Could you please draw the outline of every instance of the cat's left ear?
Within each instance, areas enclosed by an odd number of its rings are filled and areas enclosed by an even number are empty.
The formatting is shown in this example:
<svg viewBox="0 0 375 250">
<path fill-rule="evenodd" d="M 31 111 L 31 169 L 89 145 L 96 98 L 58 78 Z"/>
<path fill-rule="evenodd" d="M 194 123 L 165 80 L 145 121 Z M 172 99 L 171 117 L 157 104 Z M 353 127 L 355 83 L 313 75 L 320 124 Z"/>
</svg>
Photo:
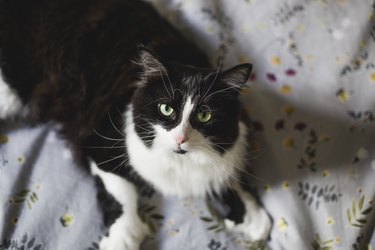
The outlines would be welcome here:
<svg viewBox="0 0 375 250">
<path fill-rule="evenodd" d="M 166 68 L 162 62 L 162 59 L 153 52 L 150 50 L 144 47 L 140 48 L 139 49 L 139 58 L 138 63 L 143 69 L 143 76 L 147 78 L 151 78 L 150 77 L 163 75 L 167 73 L 167 69 Z"/>
<path fill-rule="evenodd" d="M 227 70 L 222 73 L 220 77 L 222 81 L 231 87 L 235 90 L 239 91 L 246 86 L 246 82 L 248 81 L 250 74 L 252 70 L 252 64 L 246 63 L 245 64 L 241 64 Z"/>
</svg>

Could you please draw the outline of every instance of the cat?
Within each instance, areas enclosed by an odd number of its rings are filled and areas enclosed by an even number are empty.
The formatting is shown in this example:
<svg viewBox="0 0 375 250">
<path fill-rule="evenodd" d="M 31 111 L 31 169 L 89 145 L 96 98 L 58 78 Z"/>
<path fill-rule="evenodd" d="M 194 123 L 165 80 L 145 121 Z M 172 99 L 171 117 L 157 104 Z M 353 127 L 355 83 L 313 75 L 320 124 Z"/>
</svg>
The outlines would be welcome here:
<svg viewBox="0 0 375 250">
<path fill-rule="evenodd" d="M 239 100 L 239 92 L 245 86 L 252 69 L 251 64 L 241 64 L 226 70 L 213 70 L 204 53 L 195 45 L 185 38 L 147 3 L 135 0 L 0 0 L 0 119 L 5 120 L 21 116 L 35 123 L 54 122 L 61 125 L 61 134 L 70 141 L 79 159 L 87 163 L 93 175 L 97 177 L 111 197 L 121 205 L 122 211 L 109 227 L 109 234 L 100 240 L 100 250 L 136 250 L 149 233 L 148 227 L 142 222 L 137 213 L 137 200 L 140 193 L 155 189 L 165 195 L 203 197 L 222 193 L 228 189 L 240 199 L 240 205 L 230 204 L 235 212 L 241 207 L 244 212 L 238 220 L 233 212 L 225 221 L 228 228 L 242 232 L 252 240 L 264 240 L 268 238 L 272 223 L 267 213 L 247 191 L 240 180 L 247 171 L 248 137 L 251 131 L 244 109 Z"/>
</svg>

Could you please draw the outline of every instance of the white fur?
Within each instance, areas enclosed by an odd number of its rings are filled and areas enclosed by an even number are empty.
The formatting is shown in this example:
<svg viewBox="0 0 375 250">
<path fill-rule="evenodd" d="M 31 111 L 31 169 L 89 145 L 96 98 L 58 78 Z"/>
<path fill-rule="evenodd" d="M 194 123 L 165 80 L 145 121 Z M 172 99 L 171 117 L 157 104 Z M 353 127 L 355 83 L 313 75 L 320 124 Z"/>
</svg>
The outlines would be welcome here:
<svg viewBox="0 0 375 250">
<path fill-rule="evenodd" d="M 18 114 L 21 111 L 22 107 L 22 103 L 18 95 L 17 94 L 3 79 L 1 69 L 0 70 L 0 119 L 4 119 L 11 118 Z"/>
<path fill-rule="evenodd" d="M 137 212 L 137 193 L 134 185 L 123 178 L 111 173 L 100 170 L 93 161 L 90 164 L 92 174 L 97 176 L 102 180 L 106 190 L 121 204 L 123 213 L 111 226 L 109 230 L 109 235 L 101 240 L 100 245 L 100 250 L 139 250 L 140 245 L 144 239 L 149 233 L 148 227 L 140 219 Z"/>
<path fill-rule="evenodd" d="M 245 214 L 242 223 L 236 225 L 231 221 L 227 219 L 225 220 L 226 228 L 235 231 L 240 232 L 247 236 L 253 241 L 266 240 L 270 232 L 272 225 L 271 219 L 263 208 L 259 206 L 253 196 L 247 192 L 242 189 L 238 183 L 231 185 L 237 193 L 240 199 L 244 202 L 245 210 Z"/>
<path fill-rule="evenodd" d="M 157 125 L 154 126 L 156 133 L 153 145 L 151 149 L 147 148 L 141 139 L 137 134 L 134 127 L 132 106 L 129 106 L 126 116 L 126 121 L 125 132 L 127 136 L 126 141 L 130 162 L 133 167 L 144 179 L 153 184 L 156 189 L 167 195 L 190 196 L 201 197 L 213 191 L 219 192 L 224 186 L 229 183 L 230 178 L 235 176 L 235 168 L 242 168 L 244 165 L 244 158 L 246 147 L 246 127 L 241 121 L 239 124 L 240 132 L 237 140 L 232 148 L 222 155 L 209 146 L 210 142 L 188 124 L 188 118 L 194 105 L 189 98 L 183 109 L 183 118 L 181 123 L 174 129 L 167 131 L 161 126 Z M 183 129 L 187 129 L 189 138 L 188 142 L 181 145 L 182 149 L 187 150 L 187 154 L 177 154 L 173 151 L 177 149 L 176 137 Z"/>
<path fill-rule="evenodd" d="M 183 109 L 181 121 L 179 125 L 167 133 L 171 134 L 171 139 L 175 139 L 175 143 L 171 141 L 171 145 L 175 147 L 175 149 L 178 149 L 177 140 L 178 137 L 184 135 L 189 135 L 189 140 L 194 139 L 195 134 L 193 133 L 192 128 L 189 122 L 189 118 L 194 107 L 194 105 L 191 100 L 191 97 L 188 97 Z M 160 126 L 155 126 L 154 129 L 158 131 L 161 135 L 165 134 L 166 131 Z M 190 143 L 188 142 L 181 145 L 180 144 L 180 148 L 184 150 L 188 150 L 188 146 Z M 190 138 L 191 135 L 193 138 Z"/>
</svg>

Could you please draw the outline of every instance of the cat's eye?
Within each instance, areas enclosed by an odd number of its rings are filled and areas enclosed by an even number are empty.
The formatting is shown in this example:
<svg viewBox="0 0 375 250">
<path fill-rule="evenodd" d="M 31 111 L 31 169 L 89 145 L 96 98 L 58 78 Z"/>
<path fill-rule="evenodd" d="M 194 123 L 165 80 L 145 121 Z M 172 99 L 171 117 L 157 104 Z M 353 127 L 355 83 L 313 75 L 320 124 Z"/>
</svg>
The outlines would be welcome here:
<svg viewBox="0 0 375 250">
<path fill-rule="evenodd" d="M 166 104 L 159 104 L 159 110 L 161 114 L 167 117 L 171 117 L 174 113 L 174 109 L 170 106 Z"/>
<path fill-rule="evenodd" d="M 210 111 L 203 111 L 198 113 L 197 114 L 197 120 L 202 123 L 206 123 L 210 121 L 212 117 L 212 115 Z"/>
</svg>

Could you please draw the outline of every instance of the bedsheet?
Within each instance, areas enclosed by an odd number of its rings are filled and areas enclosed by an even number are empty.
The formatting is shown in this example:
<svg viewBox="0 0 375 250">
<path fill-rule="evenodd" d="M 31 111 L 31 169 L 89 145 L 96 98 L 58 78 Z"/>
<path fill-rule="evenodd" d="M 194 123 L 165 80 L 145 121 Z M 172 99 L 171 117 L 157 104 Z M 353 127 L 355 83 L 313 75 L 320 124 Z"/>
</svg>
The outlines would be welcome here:
<svg viewBox="0 0 375 250">
<path fill-rule="evenodd" d="M 250 86 L 242 91 L 242 98 L 253 121 L 255 132 L 251 153 L 254 176 L 248 179 L 257 188 L 264 205 L 273 219 L 271 238 L 267 243 L 250 242 L 245 236 L 226 231 L 222 221 L 213 213 L 209 202 L 197 199 L 179 199 L 157 195 L 141 200 L 140 211 L 141 217 L 156 233 L 144 242 L 142 250 L 187 250 L 278 249 L 351 250 L 375 248 L 374 228 L 375 224 L 374 204 L 375 184 L 375 1 L 325 0 L 152 0 L 159 12 L 207 52 L 215 66 L 221 63 L 226 67 L 243 62 L 254 63 L 254 71 L 248 82 Z M 74 162 L 67 142 L 57 136 L 55 124 L 34 127 L 24 124 L 0 123 L 0 250 L 11 249 L 59 250 L 74 249 L 98 249 L 98 242 L 105 231 L 96 197 L 94 180 L 85 170 Z"/>
</svg>

